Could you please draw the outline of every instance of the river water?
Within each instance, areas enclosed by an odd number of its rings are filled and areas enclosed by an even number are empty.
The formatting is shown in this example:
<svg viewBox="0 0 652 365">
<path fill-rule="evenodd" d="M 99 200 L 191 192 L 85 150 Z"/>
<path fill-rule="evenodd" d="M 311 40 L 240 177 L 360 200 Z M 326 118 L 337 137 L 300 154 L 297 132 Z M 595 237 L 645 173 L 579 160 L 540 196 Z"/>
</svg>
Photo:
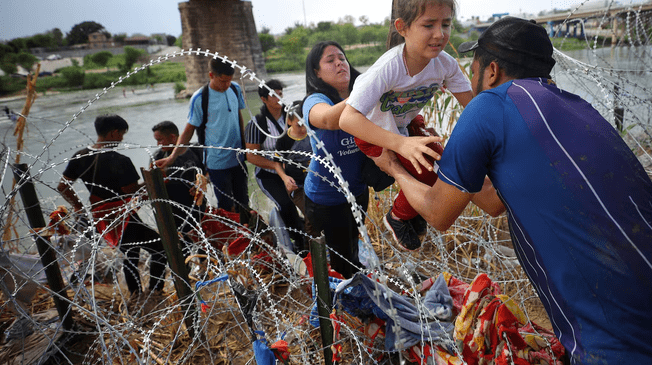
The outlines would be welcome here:
<svg viewBox="0 0 652 365">
<path fill-rule="evenodd" d="M 107 113 L 115 113 L 125 118 L 130 127 L 119 150 L 132 159 L 137 169 L 149 167 L 150 156 L 156 148 L 151 129 L 153 125 L 164 120 L 171 120 L 182 130 L 185 124 L 188 111 L 188 99 L 174 99 L 174 84 L 157 84 L 154 88 L 138 87 L 124 89 L 119 85 L 104 94 L 89 106 L 89 100 L 95 99 L 103 90 L 88 90 L 60 93 L 50 93 L 38 97 L 30 111 L 25 139 L 25 155 L 21 156 L 21 162 L 32 165 L 31 174 L 38 176 L 37 189 L 48 209 L 63 202 L 54 191 L 69 157 L 77 150 L 95 141 L 93 122 L 96 116 Z M 637 119 L 650 120 L 651 81 L 650 46 L 633 49 L 624 48 L 576 51 L 566 53 L 574 60 L 559 62 L 552 75 L 560 87 L 590 100 L 607 118 L 614 100 L 610 92 L 613 86 L 604 80 L 622 80 L 622 92 L 648 93 L 635 97 L 647 101 L 637 106 L 628 107 L 628 113 L 642 113 Z M 303 73 L 284 73 L 271 76 L 285 83 L 284 100 L 290 103 L 305 96 L 305 79 Z M 1 116 L 0 121 L 0 149 L 10 152 L 9 163 L 15 160 L 16 141 L 13 135 L 13 123 Z M 256 91 L 246 93 L 248 109 L 243 111 L 243 117 L 247 120 L 257 113 L 261 103 Z M 15 111 L 20 111 L 25 103 L 23 98 L 0 99 L 0 107 L 6 106 Z M 3 194 L 11 191 L 11 173 L 7 170 L 2 177 Z M 239 79 L 237 72 L 234 80 L 251 88 L 256 86 L 252 81 Z M 613 72 L 599 67 L 626 71 Z M 80 186 L 76 189 L 83 194 L 86 190 Z M 73 115 L 85 110 L 73 120 Z"/>
</svg>

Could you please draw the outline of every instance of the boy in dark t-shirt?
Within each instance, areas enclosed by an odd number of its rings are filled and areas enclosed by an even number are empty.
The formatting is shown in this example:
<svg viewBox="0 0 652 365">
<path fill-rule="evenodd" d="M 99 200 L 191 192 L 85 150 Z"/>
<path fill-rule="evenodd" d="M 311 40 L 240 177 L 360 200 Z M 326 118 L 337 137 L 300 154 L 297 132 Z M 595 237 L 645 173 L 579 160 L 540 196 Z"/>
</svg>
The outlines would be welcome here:
<svg viewBox="0 0 652 365">
<path fill-rule="evenodd" d="M 158 232 L 145 225 L 134 210 L 130 210 L 127 203 L 131 200 L 131 195 L 139 189 L 139 176 L 133 164 L 129 158 L 113 150 L 122 139 L 128 128 L 127 122 L 118 115 L 103 115 L 96 118 L 95 127 L 98 136 L 96 143 L 77 152 L 67 165 L 57 189 L 60 193 L 73 207 L 75 212 L 79 212 L 84 208 L 81 200 L 72 187 L 75 180 L 82 179 L 90 194 L 91 210 L 99 233 L 113 247 L 117 246 L 125 255 L 123 270 L 129 291 L 134 296 L 143 292 L 138 271 L 138 265 L 141 248 L 147 250 L 151 255 L 149 291 L 158 291 L 163 290 L 165 268 L 167 261 Z"/>
<path fill-rule="evenodd" d="M 177 229 L 183 234 L 184 246 L 191 241 L 189 234 L 193 229 L 200 222 L 201 214 L 205 209 L 205 203 L 195 207 L 194 198 L 194 184 L 197 174 L 202 174 L 202 162 L 198 154 L 192 148 L 188 148 L 185 153 L 181 154 L 172 164 L 164 168 L 166 189 L 170 200 L 178 203 L 183 206 L 171 205 Z M 179 134 L 178 128 L 172 121 L 164 121 L 155 125 L 152 129 L 154 138 L 160 147 L 153 155 L 153 160 L 155 161 L 169 156 L 174 148 Z M 190 252 L 184 252 L 187 256 Z"/>
</svg>

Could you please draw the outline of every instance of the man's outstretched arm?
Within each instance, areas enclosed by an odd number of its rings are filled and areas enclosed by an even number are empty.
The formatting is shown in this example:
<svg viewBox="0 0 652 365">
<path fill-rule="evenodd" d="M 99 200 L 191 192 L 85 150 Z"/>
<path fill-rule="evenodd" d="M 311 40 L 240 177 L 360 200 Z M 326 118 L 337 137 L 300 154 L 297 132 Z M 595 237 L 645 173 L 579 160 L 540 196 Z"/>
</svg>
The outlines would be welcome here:
<svg viewBox="0 0 652 365">
<path fill-rule="evenodd" d="M 486 179 L 482 191 L 476 194 L 466 193 L 451 185 L 444 182 L 440 179 L 432 186 L 420 182 L 407 172 L 398 160 L 393 152 L 384 150 L 380 157 L 374 159 L 377 165 L 383 170 L 395 178 L 412 207 L 431 225 L 439 231 L 445 231 L 452 225 L 471 200 L 482 209 L 495 216 L 503 212 L 504 207 L 498 198 L 489 180 Z"/>
</svg>

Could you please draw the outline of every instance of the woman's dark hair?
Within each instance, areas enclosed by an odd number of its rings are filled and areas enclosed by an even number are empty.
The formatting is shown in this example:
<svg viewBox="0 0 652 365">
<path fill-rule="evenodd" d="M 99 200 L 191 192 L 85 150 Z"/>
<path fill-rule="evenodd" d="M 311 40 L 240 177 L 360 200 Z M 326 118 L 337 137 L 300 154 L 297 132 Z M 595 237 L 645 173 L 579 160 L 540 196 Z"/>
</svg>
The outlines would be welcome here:
<svg viewBox="0 0 652 365">
<path fill-rule="evenodd" d="M 316 72 L 319 68 L 319 63 L 325 49 L 329 46 L 335 46 L 347 57 L 342 47 L 336 41 L 322 41 L 313 46 L 306 59 L 306 92 L 308 96 L 314 93 L 324 93 L 335 105 L 342 100 L 337 90 L 333 87 L 325 82 L 317 76 Z M 350 69 L 350 74 L 349 91 L 352 91 L 355 80 L 361 73 L 354 68 L 349 63 Z"/>
</svg>

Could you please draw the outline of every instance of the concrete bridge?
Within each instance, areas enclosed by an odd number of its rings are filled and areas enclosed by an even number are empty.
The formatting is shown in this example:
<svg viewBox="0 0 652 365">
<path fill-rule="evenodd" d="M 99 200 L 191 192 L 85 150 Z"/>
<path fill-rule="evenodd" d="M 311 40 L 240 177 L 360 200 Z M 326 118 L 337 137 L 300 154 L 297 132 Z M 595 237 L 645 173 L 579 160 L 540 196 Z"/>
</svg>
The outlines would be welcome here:
<svg viewBox="0 0 652 365">
<path fill-rule="evenodd" d="M 250 1 L 234 0 L 190 0 L 178 4 L 181 17 L 182 29 L 182 47 L 187 50 L 192 49 L 210 50 L 211 54 L 217 51 L 220 56 L 226 56 L 253 71 L 261 78 L 266 78 L 266 73 L 263 55 L 252 11 L 252 5 Z M 187 93 L 191 94 L 208 81 L 209 62 L 211 58 L 202 55 L 184 56 L 187 80 Z M 239 70 L 235 70 L 234 81 L 239 82 Z M 240 85 L 244 87 L 257 87 L 257 85 Z"/>
<path fill-rule="evenodd" d="M 652 16 L 652 2 L 647 3 L 634 6 L 617 6 L 581 7 L 574 12 L 567 12 L 547 15 L 535 18 L 538 24 L 546 24 L 551 37 L 568 37 L 602 36 L 606 37 L 611 36 L 611 44 L 615 45 L 619 39 L 623 39 L 626 32 L 625 25 L 628 19 L 630 21 L 636 17 L 648 17 Z"/>
</svg>

